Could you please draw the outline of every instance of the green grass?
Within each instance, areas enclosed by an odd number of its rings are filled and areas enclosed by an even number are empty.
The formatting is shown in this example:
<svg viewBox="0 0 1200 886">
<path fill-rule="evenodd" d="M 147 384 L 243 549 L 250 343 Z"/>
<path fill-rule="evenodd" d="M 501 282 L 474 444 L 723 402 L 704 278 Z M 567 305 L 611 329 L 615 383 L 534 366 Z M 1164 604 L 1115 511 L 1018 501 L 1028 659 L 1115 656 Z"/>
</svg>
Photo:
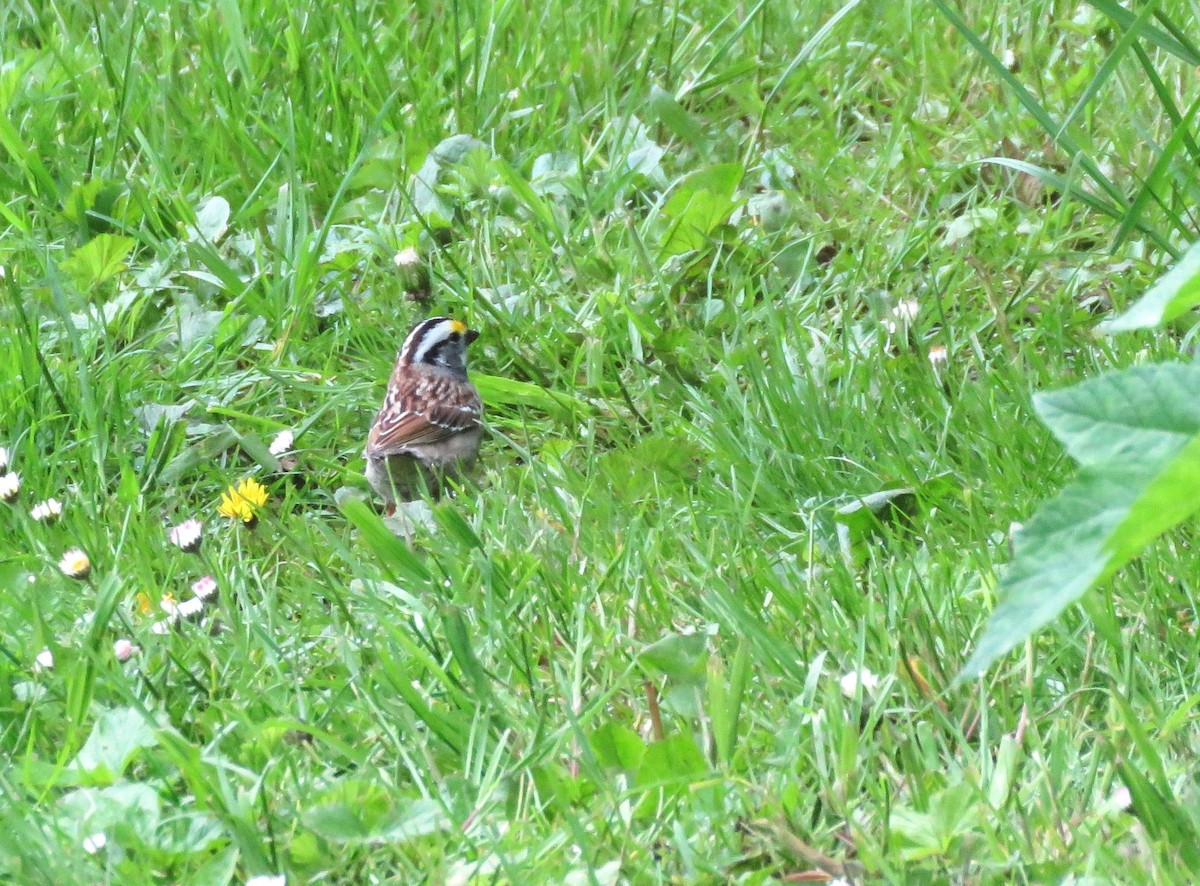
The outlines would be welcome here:
<svg viewBox="0 0 1200 886">
<path fill-rule="evenodd" d="M 1097 319 L 1132 302 L 1194 229 L 1189 139 L 1170 136 L 1197 93 L 1185 61 L 1147 42 L 1144 64 L 1109 26 L 1064 4 L 968 5 L 960 12 L 999 60 L 1009 48 L 1021 65 L 1007 84 L 929 3 L 849 5 L 818 4 L 444 3 L 217 3 L 11 4 L 0 12 L 0 354 L 0 439 L 22 481 L 19 499 L 0 506 L 0 796 L 0 875 L 18 883 L 226 883 L 280 873 L 291 883 L 785 882 L 806 871 L 889 882 L 1179 882 L 1198 864 L 1177 823 L 1196 821 L 1195 560 L 1189 535 L 1176 535 L 976 684 L 950 685 L 990 612 L 1010 529 L 1073 470 L 1029 408 L 1030 392 L 1180 352 L 1178 335 L 1093 336 Z M 360 451 L 395 351 L 411 324 L 436 310 L 483 331 L 471 354 L 492 430 L 476 477 L 408 547 L 339 489 L 366 491 Z M 156 635 L 152 607 L 210 573 L 221 592 L 203 616 Z M 248 475 L 272 493 L 253 530 L 217 516 L 220 493 Z M 909 517 L 880 524 L 838 511 L 872 493 L 903 486 Z M 392 257 L 415 246 L 431 278 L 428 306 L 407 298 Z M 1010 86 L 1017 81 L 1058 121 L 1084 98 L 1058 151 Z M 207 523 L 199 556 L 172 548 L 166 530 L 190 516 Z M 1054 175 L 1062 200 L 986 157 L 1023 161 Z M 280 429 L 295 430 L 297 467 L 289 471 L 265 450 Z M 57 560 L 79 546 L 94 563 L 86 583 L 60 575 Z M 34 522 L 31 506 L 52 495 L 66 504 L 58 524 Z M 847 696 L 839 678 L 865 668 L 880 680 Z M 122 637 L 141 648 L 125 663 L 112 650 Z M 1125 203 L 1094 183 L 1100 170 Z"/>
</svg>

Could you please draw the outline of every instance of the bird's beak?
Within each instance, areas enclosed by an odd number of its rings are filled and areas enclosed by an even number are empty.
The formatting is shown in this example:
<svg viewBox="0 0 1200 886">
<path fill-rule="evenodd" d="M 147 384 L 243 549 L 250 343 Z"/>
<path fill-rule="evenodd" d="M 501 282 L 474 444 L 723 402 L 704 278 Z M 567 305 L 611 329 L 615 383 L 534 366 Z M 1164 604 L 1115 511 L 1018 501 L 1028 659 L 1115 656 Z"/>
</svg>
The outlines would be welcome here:
<svg viewBox="0 0 1200 886">
<path fill-rule="evenodd" d="M 464 336 L 465 344 L 469 346 L 472 343 L 478 338 L 480 334 L 479 331 L 472 329 L 467 329 L 463 334 Z"/>
</svg>

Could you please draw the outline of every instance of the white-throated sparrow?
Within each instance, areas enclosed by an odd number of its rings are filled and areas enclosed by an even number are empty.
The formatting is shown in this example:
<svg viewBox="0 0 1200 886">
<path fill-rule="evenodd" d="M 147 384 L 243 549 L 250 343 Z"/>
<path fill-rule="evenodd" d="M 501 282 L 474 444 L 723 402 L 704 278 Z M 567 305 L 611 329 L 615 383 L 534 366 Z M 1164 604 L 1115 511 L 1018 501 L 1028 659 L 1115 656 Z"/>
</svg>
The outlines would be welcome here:
<svg viewBox="0 0 1200 886">
<path fill-rule="evenodd" d="M 458 320 L 437 316 L 414 326 L 399 351 L 382 406 L 372 423 L 365 451 L 367 479 L 391 510 L 397 501 L 408 501 L 419 495 L 423 487 L 436 496 L 446 478 L 456 476 L 476 460 L 482 436 L 482 400 L 466 374 L 466 348 L 479 334 Z"/>
</svg>

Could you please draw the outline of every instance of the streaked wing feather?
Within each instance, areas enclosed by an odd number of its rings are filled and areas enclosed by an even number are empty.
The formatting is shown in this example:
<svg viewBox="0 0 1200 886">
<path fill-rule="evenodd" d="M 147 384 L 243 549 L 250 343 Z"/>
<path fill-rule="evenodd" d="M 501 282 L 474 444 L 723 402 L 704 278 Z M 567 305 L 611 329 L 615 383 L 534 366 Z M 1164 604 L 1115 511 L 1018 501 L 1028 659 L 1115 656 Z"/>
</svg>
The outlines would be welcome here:
<svg viewBox="0 0 1200 886">
<path fill-rule="evenodd" d="M 370 431 L 365 454 L 369 457 L 380 457 L 400 454 L 415 447 L 429 446 L 459 433 L 473 429 L 479 424 L 479 412 L 472 406 L 440 405 L 428 405 L 423 411 L 395 410 L 390 421 L 385 417 L 386 407 L 377 418 Z"/>
</svg>

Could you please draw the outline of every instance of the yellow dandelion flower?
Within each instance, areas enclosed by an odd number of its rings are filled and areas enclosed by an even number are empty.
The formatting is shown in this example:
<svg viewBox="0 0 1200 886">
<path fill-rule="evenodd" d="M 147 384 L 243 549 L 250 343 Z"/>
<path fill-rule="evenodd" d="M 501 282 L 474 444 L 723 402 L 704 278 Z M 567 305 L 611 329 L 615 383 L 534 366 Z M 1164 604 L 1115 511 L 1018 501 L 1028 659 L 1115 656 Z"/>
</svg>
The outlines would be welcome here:
<svg viewBox="0 0 1200 886">
<path fill-rule="evenodd" d="M 220 515 L 233 520 L 238 520 L 247 525 L 252 525 L 257 522 L 258 511 L 264 506 L 270 496 L 263 485 L 253 478 L 246 478 L 236 485 L 228 488 L 222 495 L 218 510 Z"/>
</svg>

